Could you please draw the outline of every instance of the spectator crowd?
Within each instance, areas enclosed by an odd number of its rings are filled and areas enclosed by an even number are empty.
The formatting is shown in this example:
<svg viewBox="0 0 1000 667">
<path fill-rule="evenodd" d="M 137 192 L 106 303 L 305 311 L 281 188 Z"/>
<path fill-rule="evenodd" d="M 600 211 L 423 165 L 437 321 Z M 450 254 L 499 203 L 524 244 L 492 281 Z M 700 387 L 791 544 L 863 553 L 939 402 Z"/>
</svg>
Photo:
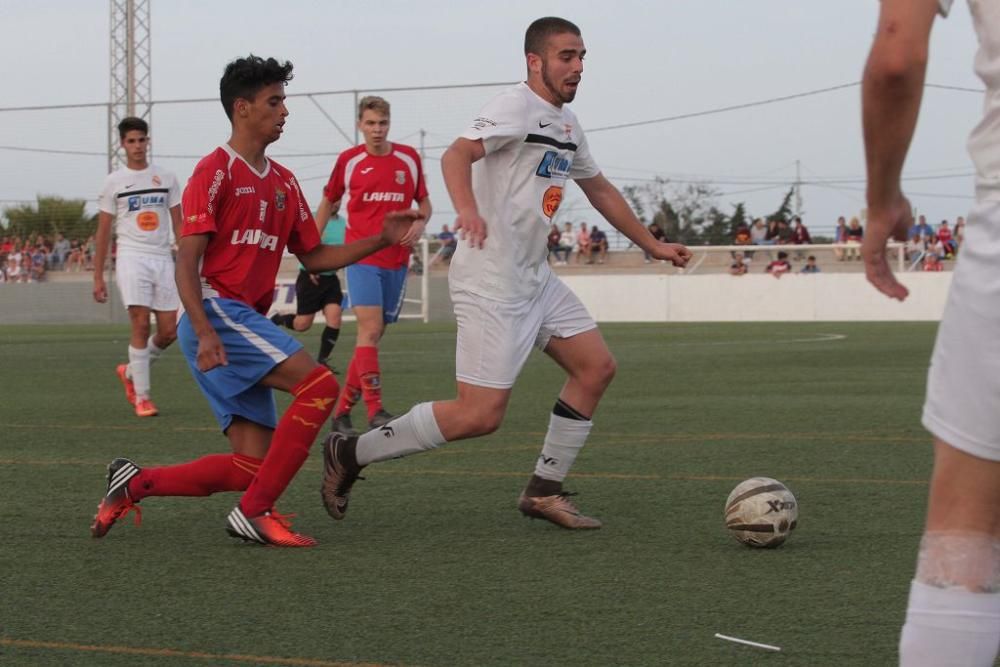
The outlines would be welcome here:
<svg viewBox="0 0 1000 667">
<path fill-rule="evenodd" d="M 61 233 L 50 236 L 39 234 L 22 238 L 15 236 L 0 236 L 0 283 L 23 283 L 44 281 L 49 271 L 92 271 L 95 248 L 95 239 L 93 235 L 84 241 L 66 239 Z"/>
</svg>

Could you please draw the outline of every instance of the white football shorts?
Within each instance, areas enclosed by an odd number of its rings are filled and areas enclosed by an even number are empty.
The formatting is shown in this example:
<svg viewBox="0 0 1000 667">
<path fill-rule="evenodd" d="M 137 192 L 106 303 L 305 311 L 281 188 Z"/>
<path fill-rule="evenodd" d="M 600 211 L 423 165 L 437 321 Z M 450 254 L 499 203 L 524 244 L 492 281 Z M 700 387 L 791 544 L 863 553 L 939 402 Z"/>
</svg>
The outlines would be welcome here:
<svg viewBox="0 0 1000 667">
<path fill-rule="evenodd" d="M 457 322 L 456 361 L 456 380 L 473 385 L 504 389 L 512 387 L 533 347 L 544 350 L 551 337 L 566 338 L 594 329 L 597 325 L 578 298 L 555 274 L 551 274 L 538 296 L 531 300 L 508 302 L 490 299 L 459 289 L 451 289 L 451 295 Z"/>
<path fill-rule="evenodd" d="M 136 254 L 119 254 L 116 261 L 116 279 L 122 301 L 125 306 L 144 306 L 156 311 L 168 311 L 177 310 L 180 304 L 174 276 L 174 263 L 172 257 Z"/>
<path fill-rule="evenodd" d="M 954 447 L 979 458 L 1000 461 L 1000 202 L 978 202 L 970 213 L 930 365 L 922 422 L 932 434 Z"/>
</svg>

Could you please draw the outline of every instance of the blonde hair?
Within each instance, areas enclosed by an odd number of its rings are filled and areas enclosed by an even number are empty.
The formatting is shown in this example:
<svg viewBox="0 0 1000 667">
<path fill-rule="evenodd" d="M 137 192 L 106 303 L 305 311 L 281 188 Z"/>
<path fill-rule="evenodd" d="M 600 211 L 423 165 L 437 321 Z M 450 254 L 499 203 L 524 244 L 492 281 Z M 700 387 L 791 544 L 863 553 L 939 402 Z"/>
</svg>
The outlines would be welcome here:
<svg viewBox="0 0 1000 667">
<path fill-rule="evenodd" d="M 359 121 L 366 110 L 372 110 L 390 117 L 390 104 L 384 98 L 376 96 L 365 96 L 359 101 L 358 112 Z"/>
</svg>

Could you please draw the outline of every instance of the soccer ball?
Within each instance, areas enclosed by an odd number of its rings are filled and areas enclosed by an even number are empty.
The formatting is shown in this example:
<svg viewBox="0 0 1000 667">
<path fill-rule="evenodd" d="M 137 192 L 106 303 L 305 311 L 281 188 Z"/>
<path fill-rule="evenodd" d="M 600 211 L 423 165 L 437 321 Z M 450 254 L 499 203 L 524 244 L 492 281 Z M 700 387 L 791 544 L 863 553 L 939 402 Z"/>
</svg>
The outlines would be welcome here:
<svg viewBox="0 0 1000 667">
<path fill-rule="evenodd" d="M 798 510 L 796 499 L 789 489 L 775 479 L 764 477 L 755 477 L 746 480 L 737 485 L 728 496 L 725 508 L 725 518 L 726 526 L 734 538 L 746 545 L 754 547 L 777 547 L 785 541 L 797 524 Z"/>
</svg>

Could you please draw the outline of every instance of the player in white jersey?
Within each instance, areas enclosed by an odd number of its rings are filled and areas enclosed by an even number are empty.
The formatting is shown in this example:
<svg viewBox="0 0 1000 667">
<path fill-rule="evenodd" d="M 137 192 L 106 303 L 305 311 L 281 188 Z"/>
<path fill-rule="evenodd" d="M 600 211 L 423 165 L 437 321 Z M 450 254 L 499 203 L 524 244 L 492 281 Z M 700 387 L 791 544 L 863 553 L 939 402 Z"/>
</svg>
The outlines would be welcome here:
<svg viewBox="0 0 1000 667">
<path fill-rule="evenodd" d="M 356 439 L 334 432 L 324 444 L 323 504 L 335 519 L 343 518 L 352 484 L 364 465 L 434 448 L 446 442 L 488 434 L 500 427 L 513 385 L 533 346 L 540 348 L 568 373 L 556 403 L 533 475 L 518 500 L 518 509 L 527 516 L 541 518 L 570 529 L 599 529 L 601 521 L 581 514 L 561 485 L 591 430 L 593 413 L 615 373 L 616 363 L 591 317 L 576 296 L 548 269 L 547 236 L 568 179 L 574 179 L 594 206 L 618 230 L 653 257 L 684 267 L 691 254 L 683 245 L 658 242 L 640 222 L 617 189 L 601 173 L 590 154 L 585 135 L 574 114 L 564 106 L 574 99 L 581 78 L 585 49 L 578 27 L 564 19 L 549 17 L 533 21 L 524 38 L 528 80 L 496 96 L 442 157 L 442 173 L 457 214 L 456 225 L 462 239 L 450 265 L 450 287 L 458 326 L 456 364 L 458 395 L 454 400 L 419 404 L 405 415 Z"/>
<path fill-rule="evenodd" d="M 117 240 L 116 273 L 121 300 L 128 310 L 131 327 L 127 364 L 118 364 L 116 371 L 125 389 L 127 399 L 138 417 L 154 416 L 159 413 L 150 398 L 150 366 L 175 339 L 179 299 L 175 284 L 172 239 L 179 237 L 181 219 L 179 186 L 173 174 L 147 161 L 148 124 L 140 118 L 130 117 L 122 120 L 118 127 L 122 146 L 127 156 L 127 165 L 107 176 L 99 198 L 99 215 L 94 263 L 94 299 L 103 304 L 108 298 L 104 269 L 114 220 Z M 156 334 L 150 335 L 150 313 L 156 316 Z"/>
<path fill-rule="evenodd" d="M 922 422 L 934 437 L 934 466 L 930 483 L 927 517 L 900 642 L 900 664 L 906 667 L 994 665 L 1000 643 L 1000 380 L 1000 106 L 1000 3 L 995 0 L 969 0 L 979 44 L 974 68 L 987 87 L 983 118 L 967 142 L 976 170 L 976 202 L 970 216 L 931 361 Z M 900 176 L 915 128 L 921 102 L 932 26 L 938 14 L 948 14 L 953 0 L 882 0 L 878 27 L 863 79 L 863 115 L 868 171 L 868 224 L 862 249 L 868 280 L 889 297 L 904 300 L 909 291 L 894 278 L 885 253 L 889 237 L 903 241 L 912 222 L 911 208 L 901 189 Z"/>
</svg>

